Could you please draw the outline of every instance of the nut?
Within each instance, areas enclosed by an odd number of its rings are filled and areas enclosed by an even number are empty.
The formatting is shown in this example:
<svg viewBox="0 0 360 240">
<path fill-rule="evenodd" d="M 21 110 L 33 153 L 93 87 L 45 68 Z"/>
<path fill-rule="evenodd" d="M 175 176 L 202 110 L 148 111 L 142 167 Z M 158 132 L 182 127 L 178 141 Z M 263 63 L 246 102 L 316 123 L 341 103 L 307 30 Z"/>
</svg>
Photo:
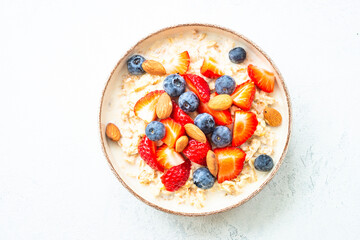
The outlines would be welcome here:
<svg viewBox="0 0 360 240">
<path fill-rule="evenodd" d="M 152 60 L 146 60 L 142 63 L 142 67 L 144 71 L 150 74 L 155 75 L 165 75 L 166 73 L 166 71 L 163 65 L 159 62 Z"/>
<path fill-rule="evenodd" d="M 178 152 L 182 152 L 188 144 L 188 137 L 186 136 L 181 136 L 176 142 L 175 147 L 175 151 Z"/>
<path fill-rule="evenodd" d="M 224 94 L 220 94 L 211 99 L 208 104 L 209 108 L 213 109 L 218 111 L 225 110 L 231 107 L 233 101 L 230 95 Z"/>
<path fill-rule="evenodd" d="M 282 117 L 280 113 L 276 110 L 272 108 L 268 107 L 266 107 L 263 113 L 264 113 L 264 118 L 266 123 L 271 126 L 274 127 L 280 126 L 282 121 Z"/>
<path fill-rule="evenodd" d="M 156 113 L 159 119 L 163 119 L 167 118 L 171 115 L 172 111 L 172 102 L 170 97 L 167 93 L 163 93 L 159 98 L 157 103 L 156 106 Z"/>
<path fill-rule="evenodd" d="M 114 141 L 119 141 L 121 136 L 120 132 L 117 126 L 112 123 L 108 123 L 110 124 L 107 124 L 106 129 L 106 134 L 108 138 Z"/>
<path fill-rule="evenodd" d="M 201 131 L 202 130 L 195 125 L 190 123 L 189 123 L 184 126 L 187 135 L 199 142 L 204 143 L 206 143 L 207 140 L 205 134 Z"/>
<path fill-rule="evenodd" d="M 207 166 L 211 174 L 215 177 L 217 177 L 218 171 L 218 161 L 216 156 L 214 152 L 210 150 L 207 153 L 206 160 Z"/>
</svg>

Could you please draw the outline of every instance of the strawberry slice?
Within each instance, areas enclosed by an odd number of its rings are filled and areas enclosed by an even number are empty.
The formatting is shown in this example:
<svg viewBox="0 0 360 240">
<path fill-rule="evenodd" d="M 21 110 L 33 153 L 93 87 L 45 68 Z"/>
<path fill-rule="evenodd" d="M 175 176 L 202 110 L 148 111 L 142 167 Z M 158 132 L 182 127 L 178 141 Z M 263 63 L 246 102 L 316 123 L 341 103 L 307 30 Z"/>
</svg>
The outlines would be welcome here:
<svg viewBox="0 0 360 240">
<path fill-rule="evenodd" d="M 163 172 L 164 170 L 163 166 L 158 163 L 156 156 L 156 147 L 155 142 L 151 141 L 148 137 L 144 136 L 140 141 L 138 147 L 138 151 L 140 156 L 149 166 L 155 170 L 157 170 Z"/>
<path fill-rule="evenodd" d="M 191 162 L 190 161 L 186 159 L 185 162 L 177 166 L 175 166 L 166 171 L 161 177 L 161 181 L 164 185 L 166 190 L 172 192 L 177 190 L 185 184 L 189 177 L 190 173 L 191 166 Z"/>
<path fill-rule="evenodd" d="M 203 63 L 200 70 L 201 74 L 206 77 L 211 78 L 218 78 L 223 75 L 224 75 L 224 72 L 218 68 L 217 63 L 213 58 L 209 57 L 208 59 L 204 59 Z"/>
<path fill-rule="evenodd" d="M 186 147 L 183 151 L 183 154 L 191 161 L 201 165 L 206 166 L 206 160 L 207 152 L 212 149 L 210 144 L 208 140 L 206 143 L 201 143 L 191 138 Z"/>
<path fill-rule="evenodd" d="M 239 148 L 231 147 L 228 147 L 224 148 L 219 148 L 214 150 L 215 155 L 216 154 L 218 161 L 219 168 L 218 173 L 217 180 L 218 178 L 218 183 L 221 183 L 227 180 L 231 180 L 237 177 L 241 172 L 242 171 L 246 155 L 246 153 L 240 149 Z"/>
<path fill-rule="evenodd" d="M 232 95 L 231 96 L 233 100 L 233 104 L 242 109 L 246 111 L 250 110 L 251 106 L 253 100 L 255 95 L 256 89 L 254 82 L 253 82 L 249 80 L 237 86 Z"/>
<path fill-rule="evenodd" d="M 274 89 L 275 81 L 275 77 L 274 73 L 250 64 L 247 68 L 249 77 L 255 82 L 256 86 L 257 86 L 262 90 L 269 93 L 273 91 Z"/>
<path fill-rule="evenodd" d="M 164 90 L 156 90 L 149 93 L 137 101 L 134 107 L 134 109 L 135 115 L 149 123 L 150 122 L 156 119 L 156 115 L 155 108 L 159 98 L 161 94 L 165 92 Z"/>
<path fill-rule="evenodd" d="M 188 70 L 190 63 L 190 57 L 188 51 L 183 51 L 185 52 L 180 53 L 177 57 L 172 60 L 171 67 L 167 69 L 167 73 L 169 74 L 173 74 L 177 73 L 181 74 L 185 74 Z"/>
<path fill-rule="evenodd" d="M 213 116 L 214 119 L 216 124 L 219 125 L 228 125 L 232 123 L 232 119 L 231 114 L 229 110 L 216 111 L 209 108 L 207 104 L 205 103 L 200 102 L 197 111 L 200 113 L 207 113 Z"/>
<path fill-rule="evenodd" d="M 181 124 L 183 126 L 187 124 L 187 123 L 191 123 L 194 124 L 194 123 L 193 119 L 184 112 L 177 104 L 173 99 L 172 101 L 173 109 L 172 111 L 171 118 L 176 121 L 176 122 Z"/>
<path fill-rule="evenodd" d="M 197 75 L 193 74 L 186 74 L 183 76 L 187 84 L 188 88 L 196 94 L 202 102 L 206 103 L 207 102 L 210 100 L 210 89 L 208 83 L 201 77 Z"/>
<path fill-rule="evenodd" d="M 170 169 L 171 167 L 179 165 L 183 163 L 185 161 L 184 160 L 180 153 L 178 153 L 172 148 L 170 148 L 166 145 L 162 145 L 156 152 L 157 160 L 160 165 L 165 169 Z"/>
<path fill-rule="evenodd" d="M 257 127 L 258 123 L 258 122 L 257 118 L 255 114 L 251 112 L 246 112 L 241 110 L 237 110 L 236 112 L 235 110 L 235 117 L 233 131 L 233 135 L 232 146 L 239 146 L 247 141 L 254 133 Z"/>
<path fill-rule="evenodd" d="M 172 119 L 170 118 L 165 119 L 161 120 L 161 123 L 163 123 L 165 127 L 166 131 L 165 137 L 162 140 L 165 144 L 171 148 L 173 148 L 175 145 L 176 141 L 180 136 L 184 135 L 185 131 L 184 127 L 180 124 L 176 122 Z"/>
</svg>

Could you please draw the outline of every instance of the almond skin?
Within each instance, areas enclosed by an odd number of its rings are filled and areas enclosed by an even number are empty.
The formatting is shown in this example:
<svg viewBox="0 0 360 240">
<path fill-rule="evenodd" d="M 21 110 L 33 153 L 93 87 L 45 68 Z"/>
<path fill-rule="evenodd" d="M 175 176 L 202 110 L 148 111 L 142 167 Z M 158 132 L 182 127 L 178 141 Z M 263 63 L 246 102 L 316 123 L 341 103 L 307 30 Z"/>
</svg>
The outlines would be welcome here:
<svg viewBox="0 0 360 240">
<path fill-rule="evenodd" d="M 264 118 L 266 123 L 271 126 L 274 127 L 280 126 L 282 122 L 282 117 L 280 113 L 275 109 L 274 108 L 266 107 L 264 110 Z"/>
<path fill-rule="evenodd" d="M 225 110 L 231 107 L 233 101 L 230 95 L 224 94 L 220 94 L 211 99 L 210 100 L 208 104 L 209 108 L 210 108 L 213 110 L 215 110 L 220 111 Z"/>
<path fill-rule="evenodd" d="M 164 67 L 161 63 L 154 60 L 146 60 L 142 63 L 142 67 L 144 71 L 150 74 L 155 75 L 165 75 L 166 73 L 166 71 Z"/>
<path fill-rule="evenodd" d="M 167 93 L 163 93 L 159 98 L 156 107 L 156 114 L 159 119 L 164 119 L 168 118 L 171 114 L 173 109 L 172 102 L 170 97 Z"/>
<path fill-rule="evenodd" d="M 217 177 L 218 171 L 218 161 L 216 156 L 214 152 L 210 150 L 209 150 L 207 154 L 206 159 L 207 166 L 211 174 L 215 177 Z"/>
<path fill-rule="evenodd" d="M 112 123 L 109 123 L 106 127 L 106 136 L 110 139 L 117 142 L 118 141 L 120 140 L 121 135 L 119 130 L 117 126 Z"/>
<path fill-rule="evenodd" d="M 196 125 L 189 123 L 184 126 L 187 135 L 192 138 L 199 142 L 204 143 L 206 143 L 207 140 L 205 135 Z"/>
<path fill-rule="evenodd" d="M 179 138 L 176 142 L 175 147 L 175 151 L 178 152 L 182 152 L 188 144 L 188 138 L 187 136 L 183 136 Z"/>
</svg>

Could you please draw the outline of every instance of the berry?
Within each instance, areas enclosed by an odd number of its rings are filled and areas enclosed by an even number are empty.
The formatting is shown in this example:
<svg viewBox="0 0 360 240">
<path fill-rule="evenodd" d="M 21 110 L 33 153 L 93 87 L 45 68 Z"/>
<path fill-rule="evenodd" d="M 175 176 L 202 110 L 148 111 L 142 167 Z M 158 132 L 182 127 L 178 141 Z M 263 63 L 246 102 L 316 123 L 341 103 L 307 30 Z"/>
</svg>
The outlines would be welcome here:
<svg viewBox="0 0 360 240">
<path fill-rule="evenodd" d="M 235 110 L 235 117 L 233 131 L 233 135 L 232 146 L 236 147 L 241 145 L 247 141 L 254 133 L 257 127 L 258 123 L 258 122 L 257 118 L 255 114 L 251 112 L 246 112 L 241 110 L 237 110 L 236 112 Z"/>
<path fill-rule="evenodd" d="M 138 147 L 138 151 L 140 156 L 149 166 L 155 170 L 157 170 L 163 172 L 164 170 L 163 166 L 160 165 L 157 160 L 155 150 L 156 152 L 156 147 L 155 142 L 151 141 L 148 137 L 144 136 L 140 141 Z"/>
<path fill-rule="evenodd" d="M 233 99 L 233 104 L 242 109 L 246 111 L 250 110 L 255 94 L 256 90 L 255 83 L 250 80 L 249 80 L 236 87 L 235 91 L 234 92 L 231 96 Z"/>
<path fill-rule="evenodd" d="M 255 159 L 254 166 L 256 170 L 261 171 L 270 171 L 273 167 L 274 165 L 273 160 L 270 156 L 263 154 L 261 155 L 260 155 Z"/>
<path fill-rule="evenodd" d="M 191 166 L 191 162 L 189 160 L 185 160 L 185 162 L 177 166 L 172 167 L 164 173 L 161 177 L 161 181 L 164 185 L 166 190 L 172 192 L 177 190 L 185 184 L 189 177 L 190 173 Z"/>
<path fill-rule="evenodd" d="M 215 123 L 214 119 L 210 114 L 206 113 L 202 113 L 202 114 L 197 115 L 194 121 L 194 124 L 198 127 L 206 134 L 208 134 L 214 131 L 215 127 Z"/>
<path fill-rule="evenodd" d="M 204 189 L 208 189 L 212 187 L 213 187 L 215 181 L 215 177 L 212 175 L 208 169 L 209 168 L 202 167 L 200 168 L 198 168 L 193 174 L 193 180 L 195 185 L 200 188 Z"/>
<path fill-rule="evenodd" d="M 215 83 L 215 89 L 218 94 L 229 94 L 229 95 L 233 93 L 235 89 L 236 84 L 234 79 L 231 77 L 227 75 L 225 75 L 218 78 Z"/>
<path fill-rule="evenodd" d="M 193 112 L 198 108 L 199 104 L 199 100 L 195 93 L 189 91 L 180 95 L 178 102 L 181 109 L 186 112 Z"/>
<path fill-rule="evenodd" d="M 208 141 L 205 143 L 201 143 L 193 139 L 190 139 L 187 146 L 183 151 L 183 154 L 191 161 L 201 165 L 206 166 L 206 156 L 208 151 L 211 150 L 211 146 L 209 142 Z"/>
<path fill-rule="evenodd" d="M 215 155 L 216 154 L 218 161 L 219 167 L 217 179 L 218 179 L 218 183 L 221 183 L 227 180 L 231 180 L 237 177 L 241 172 L 243 168 L 244 162 L 246 157 L 246 153 L 240 149 L 239 148 L 231 147 L 228 147 L 224 148 L 219 148 L 214 150 Z"/>
<path fill-rule="evenodd" d="M 177 73 L 181 74 L 185 74 L 187 71 L 189 67 L 190 63 L 190 57 L 187 51 L 184 51 L 177 56 L 171 61 L 172 63 L 170 67 L 168 68 L 167 69 L 167 73 L 172 74 Z"/>
<path fill-rule="evenodd" d="M 248 74 L 251 79 L 252 80 L 253 80 L 257 87 L 258 87 L 262 90 L 269 93 L 272 92 L 273 92 L 275 83 L 275 77 L 274 73 L 270 72 L 266 70 L 250 64 L 249 66 L 248 64 Z"/>
<path fill-rule="evenodd" d="M 187 124 L 188 123 L 194 123 L 193 119 L 189 116 L 178 106 L 174 100 L 172 100 L 173 110 L 171 116 L 176 122 L 181 124 L 183 126 Z"/>
<path fill-rule="evenodd" d="M 183 77 L 178 74 L 174 74 L 167 76 L 163 82 L 163 87 L 167 94 L 172 97 L 177 97 L 181 95 L 185 90 L 185 81 Z"/>
<path fill-rule="evenodd" d="M 147 137 L 152 141 L 158 141 L 165 137 L 165 126 L 161 122 L 155 121 L 151 121 L 146 127 L 145 132 Z"/>
<path fill-rule="evenodd" d="M 176 122 L 172 119 L 171 118 L 160 120 L 162 121 L 160 122 L 164 124 L 166 131 L 165 136 L 162 140 L 165 144 L 171 148 L 173 148 L 174 147 L 177 140 L 180 136 L 184 135 L 185 131 L 184 127 L 180 124 Z"/>
<path fill-rule="evenodd" d="M 211 58 L 205 59 L 204 60 L 200 70 L 201 74 L 206 77 L 211 78 L 217 78 L 223 75 L 224 75 L 223 71 L 218 68 L 217 63 L 214 59 L 210 57 Z"/>
<path fill-rule="evenodd" d="M 238 64 L 243 62 L 246 58 L 246 51 L 241 47 L 237 47 L 230 50 L 229 54 L 229 58 L 231 62 Z"/>
<path fill-rule="evenodd" d="M 134 107 L 134 109 L 135 115 L 149 123 L 154 120 L 156 119 L 156 113 L 155 109 L 159 98 L 164 91 L 162 90 L 156 90 L 149 93 L 142 98 L 137 101 Z"/>
<path fill-rule="evenodd" d="M 230 144 L 232 139 L 230 129 L 225 126 L 219 126 L 215 128 L 211 137 L 212 142 L 218 147 L 221 148 L 226 146 Z"/>
<path fill-rule="evenodd" d="M 184 159 L 181 154 L 176 152 L 173 148 L 169 148 L 167 145 L 163 145 L 156 151 L 156 155 L 158 163 L 165 169 L 170 169 L 171 167 L 179 165 L 183 163 L 184 161 Z"/>
<path fill-rule="evenodd" d="M 206 103 L 203 103 L 201 101 L 197 110 L 200 113 L 207 113 L 211 115 L 214 119 L 216 124 L 219 125 L 228 125 L 232 123 L 232 119 L 231 114 L 229 110 L 226 110 L 218 111 L 210 109 Z"/>
<path fill-rule="evenodd" d="M 187 74 L 185 75 L 184 76 L 185 80 L 189 89 L 197 95 L 200 100 L 201 101 L 205 103 L 209 101 L 210 99 L 210 89 L 208 83 L 201 77 L 197 75 L 193 74 Z"/>
<path fill-rule="evenodd" d="M 145 58 L 139 55 L 134 55 L 128 59 L 127 62 L 127 67 L 130 74 L 135 75 L 141 75 L 145 73 L 145 72 L 142 67 L 142 64 L 145 60 Z"/>
</svg>

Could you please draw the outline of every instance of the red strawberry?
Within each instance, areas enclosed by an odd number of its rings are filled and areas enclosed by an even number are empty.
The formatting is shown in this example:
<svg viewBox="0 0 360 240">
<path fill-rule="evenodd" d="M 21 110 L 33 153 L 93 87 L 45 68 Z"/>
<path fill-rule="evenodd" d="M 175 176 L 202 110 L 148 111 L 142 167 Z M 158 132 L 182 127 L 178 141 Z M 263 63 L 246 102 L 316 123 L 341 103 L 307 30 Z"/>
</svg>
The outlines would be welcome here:
<svg viewBox="0 0 360 240">
<path fill-rule="evenodd" d="M 161 120 L 161 123 L 163 123 L 165 127 L 166 131 L 165 137 L 162 139 L 162 143 L 163 142 L 171 148 L 173 148 L 175 145 L 176 141 L 180 136 L 184 135 L 185 131 L 184 127 L 180 124 L 176 122 L 172 119 L 170 118 L 165 119 Z"/>
<path fill-rule="evenodd" d="M 156 115 L 155 108 L 158 101 L 158 99 L 163 92 L 165 91 L 161 90 L 156 90 L 149 93 L 137 101 L 134 107 L 134 109 L 135 115 L 149 123 L 150 122 L 156 119 Z"/>
<path fill-rule="evenodd" d="M 201 77 L 194 74 L 185 74 L 184 77 L 185 80 L 189 89 L 195 93 L 199 98 L 201 101 L 205 103 L 209 101 L 210 99 L 210 89 L 208 83 Z"/>
<path fill-rule="evenodd" d="M 197 111 L 200 113 L 207 113 L 213 116 L 214 119 L 216 124 L 219 125 L 228 125 L 232 123 L 232 119 L 231 114 L 229 110 L 217 111 L 210 109 L 206 103 L 204 103 L 200 102 Z"/>
<path fill-rule="evenodd" d="M 217 179 L 218 179 L 218 183 L 221 183 L 227 180 L 231 180 L 237 177 L 241 172 L 242 171 L 246 155 L 246 153 L 240 149 L 239 148 L 231 147 L 227 147 L 225 148 L 219 148 L 214 150 L 215 155 L 216 154 L 218 161 L 219 167 Z"/>
<path fill-rule="evenodd" d="M 258 122 L 257 118 L 255 114 L 251 112 L 246 112 L 241 110 L 237 110 L 236 112 L 235 110 L 235 117 L 233 131 L 233 135 L 232 146 L 239 146 L 247 141 L 254 133 L 257 127 L 258 123 Z"/>
<path fill-rule="evenodd" d="M 165 187 L 167 191 L 171 191 L 172 192 L 177 190 L 185 184 L 189 177 L 190 173 L 191 166 L 191 162 L 189 160 L 185 160 L 185 162 L 177 166 L 175 166 L 166 171 L 161 177 L 161 180 Z"/>
<path fill-rule="evenodd" d="M 201 143 L 193 139 L 191 139 L 188 144 L 186 148 L 183 151 L 184 155 L 190 160 L 198 164 L 206 166 L 206 156 L 208 151 L 212 149 L 210 144 L 208 141 L 205 143 Z"/>
<path fill-rule="evenodd" d="M 233 104 L 242 109 L 246 111 L 250 110 L 251 106 L 253 100 L 255 95 L 256 89 L 254 82 L 250 81 L 245 82 L 238 86 L 236 88 L 231 96 L 233 99 Z"/>
<path fill-rule="evenodd" d="M 190 57 L 188 53 L 188 51 L 185 51 L 181 53 L 174 59 L 173 58 L 172 67 L 169 69 L 167 69 L 167 73 L 170 74 L 178 73 L 181 74 L 185 74 L 188 70 L 190 63 Z"/>
<path fill-rule="evenodd" d="M 208 59 L 204 59 L 203 63 L 200 70 L 201 74 L 206 77 L 211 78 L 217 78 L 225 74 L 224 73 L 224 72 L 217 67 L 217 63 L 213 58 L 209 57 Z"/>
<path fill-rule="evenodd" d="M 178 106 L 174 100 L 172 100 L 173 108 L 172 112 L 171 117 L 172 118 L 178 123 L 179 123 L 183 126 L 188 123 L 194 123 L 193 119 L 189 116 Z"/>
<path fill-rule="evenodd" d="M 156 152 L 157 160 L 160 165 L 165 169 L 170 169 L 171 167 L 179 165 L 183 163 L 185 161 L 184 160 L 180 153 L 178 153 L 172 148 L 170 148 L 166 145 L 162 145 Z"/>
<path fill-rule="evenodd" d="M 250 64 L 247 69 L 249 77 L 255 82 L 256 86 L 257 86 L 262 90 L 269 93 L 273 91 L 274 89 L 275 81 L 275 77 L 274 73 L 270 72 L 266 70 Z"/>
<path fill-rule="evenodd" d="M 151 141 L 148 137 L 144 136 L 140 141 L 138 147 L 138 151 L 140 156 L 149 166 L 155 170 L 157 170 L 163 172 L 164 170 L 163 166 L 160 165 L 156 159 L 156 153 L 155 155 L 156 147 L 155 142 Z"/>
</svg>

